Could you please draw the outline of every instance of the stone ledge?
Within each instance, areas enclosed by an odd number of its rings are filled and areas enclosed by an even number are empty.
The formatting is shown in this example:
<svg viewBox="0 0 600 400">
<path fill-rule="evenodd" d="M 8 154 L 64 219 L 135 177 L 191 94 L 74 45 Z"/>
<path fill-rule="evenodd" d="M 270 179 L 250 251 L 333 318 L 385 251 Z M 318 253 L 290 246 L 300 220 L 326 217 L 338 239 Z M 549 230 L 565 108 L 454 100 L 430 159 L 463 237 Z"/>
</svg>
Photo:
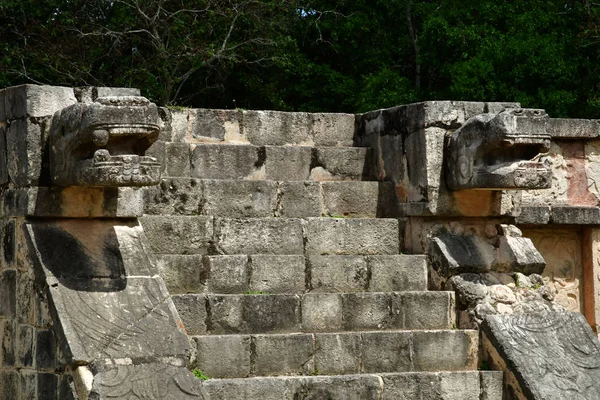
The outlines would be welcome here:
<svg viewBox="0 0 600 400">
<path fill-rule="evenodd" d="M 556 206 L 540 205 L 538 206 L 525 206 L 521 208 L 521 214 L 515 218 L 515 224 L 558 224 L 587 225 L 596 225 L 600 224 L 600 207 L 564 206 Z"/>
<path fill-rule="evenodd" d="M 591 139 L 600 137 L 600 124 L 598 120 L 577 119 L 555 118 L 550 118 L 548 122 L 547 131 L 554 139 Z"/>
</svg>

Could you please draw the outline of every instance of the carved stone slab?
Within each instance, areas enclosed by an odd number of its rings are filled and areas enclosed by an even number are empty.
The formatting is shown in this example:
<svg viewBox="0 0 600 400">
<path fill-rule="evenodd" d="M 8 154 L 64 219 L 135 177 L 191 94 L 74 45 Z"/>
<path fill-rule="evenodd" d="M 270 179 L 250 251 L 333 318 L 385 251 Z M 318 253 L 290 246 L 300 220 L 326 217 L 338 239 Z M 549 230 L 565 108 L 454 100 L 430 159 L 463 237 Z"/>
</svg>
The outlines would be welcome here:
<svg viewBox="0 0 600 400">
<path fill-rule="evenodd" d="M 600 395 L 600 344 L 582 314 L 563 312 L 550 312 L 552 313 L 510 315 L 489 315 L 484 321 L 482 328 L 496 350 L 518 382 L 521 389 L 526 398 L 534 400 L 597 400 Z"/>
<path fill-rule="evenodd" d="M 160 364 L 146 364 L 144 365 L 136 365 L 116 366 L 99 373 L 94 378 L 90 399 L 133 400 L 180 400 L 203 399 L 201 381 L 194 377 L 186 368 Z"/>
</svg>

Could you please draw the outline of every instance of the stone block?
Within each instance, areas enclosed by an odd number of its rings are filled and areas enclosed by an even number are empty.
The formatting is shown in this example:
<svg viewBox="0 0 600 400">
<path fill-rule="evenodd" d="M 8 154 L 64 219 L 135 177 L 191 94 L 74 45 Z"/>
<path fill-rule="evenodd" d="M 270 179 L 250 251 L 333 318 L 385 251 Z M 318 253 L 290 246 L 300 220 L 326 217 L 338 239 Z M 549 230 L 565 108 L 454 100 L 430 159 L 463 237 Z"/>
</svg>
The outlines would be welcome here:
<svg viewBox="0 0 600 400">
<path fill-rule="evenodd" d="M 429 247 L 429 256 L 430 264 L 435 271 L 442 276 L 446 277 L 465 272 L 481 273 L 490 271 L 494 261 L 494 250 L 493 246 L 486 242 L 481 237 L 474 235 L 456 235 L 449 233 L 445 233 L 431 239 Z"/>
<path fill-rule="evenodd" d="M 34 327 L 27 325 L 18 325 L 17 328 L 16 361 L 16 366 L 19 367 L 30 368 L 34 367 L 35 353 L 35 333 L 36 331 Z"/>
<path fill-rule="evenodd" d="M 215 241 L 218 250 L 224 254 L 257 254 L 302 255 L 304 251 L 304 241 L 301 220 L 289 218 L 277 218 L 227 219 L 223 218 L 216 221 Z"/>
<path fill-rule="evenodd" d="M 272 217 L 276 208 L 277 196 L 277 186 L 275 182 L 269 181 L 213 180 L 203 180 L 204 192 L 204 201 L 201 208 L 202 214 L 207 215 L 235 218 Z"/>
<path fill-rule="evenodd" d="M 6 115 L 6 120 L 11 120 L 28 117 L 39 117 L 52 116 L 55 112 L 73 104 L 77 103 L 74 93 L 72 88 L 55 86 L 25 84 L 25 85 L 16 86 L 5 89 Z"/>
<path fill-rule="evenodd" d="M 248 259 L 247 255 L 222 255 L 220 256 L 207 256 L 204 261 L 209 271 L 209 276 L 207 290 L 209 293 L 228 294 L 242 293 L 249 290 L 249 282 Z"/>
<path fill-rule="evenodd" d="M 375 255 L 367 257 L 370 272 L 369 291 L 378 292 L 418 291 L 427 289 L 427 260 L 425 256 L 419 255 Z"/>
<path fill-rule="evenodd" d="M 336 217 L 369 218 L 373 218 L 378 216 L 379 197 L 379 182 L 373 181 L 371 182 L 365 181 L 363 182 L 322 182 L 323 202 L 323 213 L 328 216 Z"/>
<path fill-rule="evenodd" d="M 208 395 L 210 400 L 248 399 L 275 400 L 293 400 L 290 394 L 289 386 L 287 377 L 258 377 L 253 378 L 230 380 L 208 380 L 203 383 L 203 388 Z"/>
<path fill-rule="evenodd" d="M 0 123 L 4 123 L 7 119 L 6 112 L 6 89 L 1 89 L 0 92 Z"/>
<path fill-rule="evenodd" d="M 311 145 L 313 141 L 310 130 L 310 117 L 308 113 L 294 112 L 264 111 L 243 111 L 243 129 L 244 135 L 250 143 L 257 146 L 272 145 L 276 146 L 289 145 Z"/>
<path fill-rule="evenodd" d="M 305 290 L 305 260 L 303 256 L 299 255 L 251 255 L 250 260 L 251 272 L 249 289 L 252 291 L 259 291 L 269 293 L 303 293 Z"/>
<path fill-rule="evenodd" d="M 238 116 L 240 112 L 236 110 L 222 110 L 200 109 L 189 110 L 189 118 L 191 122 L 191 139 L 195 141 L 224 141 L 226 134 L 226 124 L 237 124 Z"/>
<path fill-rule="evenodd" d="M 277 215 L 281 217 L 291 218 L 310 217 L 318 217 L 322 216 L 322 201 L 321 186 L 318 182 L 300 181 L 290 181 L 286 182 L 280 182 L 278 188 L 278 202 Z"/>
<path fill-rule="evenodd" d="M 551 213 L 550 222 L 556 224 L 566 224 L 583 225 L 600 224 L 600 207 L 588 207 L 566 206 L 553 206 L 551 209 Z"/>
<path fill-rule="evenodd" d="M 19 396 L 13 399 L 24 400 L 30 400 L 36 398 L 37 379 L 37 372 L 30 370 L 20 370 L 20 379 Z M 59 397 L 59 399 L 68 399 L 68 397 Z M 1 388 L 0 391 L 1 394 Z"/>
<path fill-rule="evenodd" d="M 294 399 L 302 398 L 309 399 L 355 400 L 380 400 L 381 390 L 380 377 L 373 375 L 346 375 L 344 376 L 325 376 L 305 377 L 297 378 L 301 383 L 301 387 L 294 391 Z"/>
<path fill-rule="evenodd" d="M 95 95 L 93 99 L 94 100 L 99 97 L 118 96 L 140 96 L 141 94 L 140 89 L 136 88 L 118 87 L 94 87 Z"/>
<path fill-rule="evenodd" d="M 186 142 L 188 131 L 189 119 L 191 110 L 187 109 L 168 109 L 168 113 L 170 114 L 170 123 L 171 137 L 170 141 L 175 142 Z"/>
<path fill-rule="evenodd" d="M 165 145 L 165 177 L 189 177 L 191 173 L 191 163 L 192 151 L 189 143 L 183 143 L 167 142 Z"/>
<path fill-rule="evenodd" d="M 344 254 L 361 254 L 365 255 L 380 254 L 399 254 L 399 236 L 398 221 L 394 219 L 352 219 L 330 218 L 307 218 L 306 223 L 306 235 L 307 239 L 306 248 L 307 253 L 311 255 Z"/>
<path fill-rule="evenodd" d="M 201 207 L 203 200 L 203 190 L 202 183 L 199 179 L 183 178 L 163 178 L 158 185 L 144 188 L 144 210 L 146 214 L 157 215 L 200 215 Z"/>
<path fill-rule="evenodd" d="M 221 295 L 211 295 L 207 297 L 207 329 L 213 334 L 238 333 L 244 331 L 245 322 L 243 312 L 243 296 Z"/>
<path fill-rule="evenodd" d="M 0 244 L 2 252 L 2 261 L 0 265 L 2 265 L 9 268 L 13 266 L 15 261 L 16 255 L 16 225 L 14 219 L 6 219 L 2 225 L 1 236 L 1 242 Z"/>
<path fill-rule="evenodd" d="M 477 357 L 478 335 L 478 331 L 458 330 L 440 330 L 438 331 L 417 331 L 413 332 L 413 357 L 414 369 L 418 371 L 448 371 L 475 370 L 477 367 Z"/>
<path fill-rule="evenodd" d="M 411 332 L 362 332 L 362 351 L 363 373 L 402 372 L 412 370 L 411 355 Z"/>
<path fill-rule="evenodd" d="M 19 388 L 19 375 L 17 371 L 9 371 L 5 370 L 0 372 L 0 400 L 14 400 L 18 398 L 20 393 Z M 36 397 L 31 397 L 34 399 Z"/>
<path fill-rule="evenodd" d="M 396 320 L 392 318 L 391 309 L 391 294 L 387 293 L 342 293 L 343 315 L 343 322 L 345 330 L 369 330 L 388 329 L 393 327 Z"/>
<path fill-rule="evenodd" d="M 521 108 L 521 107 L 520 103 L 516 102 L 486 102 L 485 105 L 485 111 L 483 112 L 489 113 L 493 113 L 495 114 L 500 112 L 508 108 Z"/>
<path fill-rule="evenodd" d="M 195 178 L 210 179 L 264 179 L 264 172 L 260 172 L 265 162 L 264 150 L 256 146 L 246 145 L 214 144 L 199 144 L 194 147 L 191 156 L 191 176 Z"/>
<path fill-rule="evenodd" d="M 504 371 L 480 371 L 480 383 L 481 395 L 480 400 L 501 400 L 503 395 L 503 381 Z"/>
<path fill-rule="evenodd" d="M 188 335 L 203 335 L 207 333 L 207 327 L 206 322 L 207 318 L 206 305 L 207 301 L 205 295 L 190 294 L 185 295 L 174 295 L 172 298 L 173 302 L 182 321 Z"/>
<path fill-rule="evenodd" d="M 209 272 L 208 266 L 204 263 L 201 255 L 161 255 L 157 256 L 157 265 L 159 272 L 171 294 L 201 293 L 205 291 Z"/>
<path fill-rule="evenodd" d="M 341 294 L 323 293 L 308 293 L 303 296 L 302 307 L 302 327 L 304 331 L 320 332 L 327 331 L 338 331 L 342 329 L 343 321 L 343 314 L 342 299 Z"/>
<path fill-rule="evenodd" d="M 57 356 L 56 352 L 57 348 L 57 342 L 55 338 L 54 332 L 51 328 L 47 330 L 38 330 L 36 335 L 35 354 L 35 363 L 38 370 L 51 370 L 55 368 Z"/>
<path fill-rule="evenodd" d="M 310 257 L 311 287 L 314 292 L 359 292 L 366 291 L 369 285 L 369 269 L 364 256 L 358 255 L 330 255 L 320 256 L 316 255 Z"/>
<path fill-rule="evenodd" d="M 17 330 L 16 324 L 14 320 L 6 319 L 0 319 L 0 367 L 14 367 L 16 362 Z"/>
<path fill-rule="evenodd" d="M 308 180 L 311 162 L 311 147 L 273 146 L 265 146 L 265 153 L 266 157 L 265 166 L 265 179 L 277 181 L 303 181 Z"/>
<path fill-rule="evenodd" d="M 550 206 L 522 206 L 520 213 L 515 219 L 515 224 L 545 224 L 549 223 L 550 219 Z"/>
<path fill-rule="evenodd" d="M 309 113 L 312 125 L 312 135 L 315 146 L 331 146 L 348 147 L 352 146 L 355 128 L 355 117 L 353 114 L 331 113 Z"/>
<path fill-rule="evenodd" d="M 431 292 L 424 291 L 422 292 L 412 292 L 396 293 L 392 295 L 392 313 L 395 321 L 393 325 L 399 328 L 415 330 L 416 329 L 450 329 L 455 322 L 454 313 L 454 292 L 431 291 Z"/>
<path fill-rule="evenodd" d="M 38 121 L 34 121 L 27 119 L 20 119 L 11 122 L 6 129 L 6 151 L 10 156 L 7 160 L 8 174 L 12 182 L 19 186 L 25 186 L 36 185 L 40 182 L 40 178 L 42 163 L 42 156 L 43 142 L 49 128 L 48 121 L 44 120 Z"/>
<path fill-rule="evenodd" d="M 382 377 L 384 389 L 383 400 L 402 400 L 423 399 L 442 400 L 440 396 L 440 375 L 432 373 L 424 373 L 419 372 L 415 373 L 384 374 Z M 476 400 L 477 398 L 472 399 Z"/>
<path fill-rule="evenodd" d="M 243 295 L 243 307 L 244 331 L 252 333 L 296 332 L 300 330 L 301 315 L 301 306 L 299 296 L 286 294 L 272 295 Z"/>
<path fill-rule="evenodd" d="M 143 216 L 140 220 L 153 251 L 158 254 L 206 254 L 212 246 L 213 236 L 213 218 L 209 217 L 187 216 Z"/>
<path fill-rule="evenodd" d="M 9 182 L 9 161 L 7 151 L 7 139 L 6 134 L 7 128 L 0 123 L 0 185 L 3 185 Z"/>
<path fill-rule="evenodd" d="M 553 138 L 566 139 L 573 139 L 577 138 L 582 139 L 592 139 L 600 136 L 600 125 L 598 120 L 577 119 L 563 118 L 549 118 L 547 127 L 547 131 Z"/>
<path fill-rule="evenodd" d="M 251 337 L 243 335 L 228 335 L 226 336 L 195 336 L 191 339 L 196 343 L 197 355 L 195 362 L 195 367 L 211 378 L 241 378 L 249 376 L 251 372 Z"/>
<path fill-rule="evenodd" d="M 582 314 L 567 312 L 546 312 L 512 315 L 496 315 L 486 317 L 482 325 L 482 330 L 485 335 L 484 342 L 488 359 L 492 362 L 492 367 L 502 368 L 514 378 L 510 385 L 520 387 L 523 397 L 534 399 L 571 399 L 576 392 L 583 399 L 594 399 L 600 391 L 600 343 Z M 570 379 L 566 380 L 562 371 L 569 371 Z M 526 331 L 526 340 L 521 339 Z"/>
<path fill-rule="evenodd" d="M 17 281 L 17 274 L 16 270 L 5 270 L 0 273 L 0 317 L 12 318 L 16 318 L 16 303 Z"/>
<path fill-rule="evenodd" d="M 348 333 L 315 334 L 315 351 L 314 360 L 316 373 L 320 375 L 332 375 L 355 374 L 360 373 L 361 337 L 360 333 L 349 332 Z"/>
<path fill-rule="evenodd" d="M 273 335 L 257 335 L 252 338 L 255 351 L 255 356 L 254 373 L 257 375 L 263 375 L 267 376 L 276 375 L 307 375 L 314 371 L 314 362 L 313 357 L 314 351 L 312 334 L 297 334 L 283 335 L 275 334 Z"/>
<path fill-rule="evenodd" d="M 366 180 L 372 178 L 371 166 L 372 162 L 372 158 L 370 149 L 362 147 L 350 147 L 346 148 L 326 147 L 318 147 L 313 149 L 313 157 L 311 165 L 310 178 L 317 181 L 335 181 L 352 180 L 350 181 Z"/>
</svg>

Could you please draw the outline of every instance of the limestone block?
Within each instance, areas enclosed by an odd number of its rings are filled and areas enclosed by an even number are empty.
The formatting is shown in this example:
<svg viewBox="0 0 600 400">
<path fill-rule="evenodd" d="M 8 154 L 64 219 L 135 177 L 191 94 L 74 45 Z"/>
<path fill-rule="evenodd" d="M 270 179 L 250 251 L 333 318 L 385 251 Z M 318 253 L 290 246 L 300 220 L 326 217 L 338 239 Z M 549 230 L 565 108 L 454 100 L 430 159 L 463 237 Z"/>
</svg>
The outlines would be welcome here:
<svg viewBox="0 0 600 400">
<path fill-rule="evenodd" d="M 330 255 L 320 256 L 316 255 L 310 257 L 311 285 L 313 292 L 359 292 L 367 290 L 369 283 L 369 269 L 365 257 L 358 255 Z"/>
<path fill-rule="evenodd" d="M 311 331 L 322 332 L 330 330 L 335 331 L 342 329 L 343 320 L 343 309 L 342 298 L 340 294 L 328 293 L 308 293 L 303 296 L 302 307 L 302 327 L 304 331 Z"/>
<path fill-rule="evenodd" d="M 191 169 L 193 153 L 189 143 L 181 143 L 167 142 L 165 145 L 165 173 L 166 177 L 188 177 L 191 173 Z"/>
<path fill-rule="evenodd" d="M 227 219 L 223 218 L 216 221 L 215 243 L 218 249 L 224 254 L 275 254 L 286 255 L 303 254 L 304 248 L 301 220 L 289 218 L 277 218 Z"/>
<path fill-rule="evenodd" d="M 294 396 L 298 397 L 307 394 L 307 399 L 316 399 L 320 398 L 324 399 L 367 400 L 378 400 L 381 393 L 381 385 L 379 376 L 371 375 L 347 375 L 343 376 L 326 376 L 304 377 L 298 378 L 301 387 L 294 391 Z"/>
<path fill-rule="evenodd" d="M 414 292 L 396 293 L 392 295 L 392 302 L 391 309 L 394 321 L 392 324 L 394 327 L 406 329 L 450 329 L 455 322 L 454 313 L 454 294 L 451 292 L 433 291 L 431 292 Z"/>
<path fill-rule="evenodd" d="M 445 371 L 476 370 L 477 364 L 478 332 L 466 330 L 444 330 L 442 331 L 415 331 L 413 334 L 413 360 L 415 370 L 424 371 Z"/>
<path fill-rule="evenodd" d="M 352 146 L 355 127 L 355 116 L 352 114 L 328 113 L 312 113 L 308 115 L 311 120 L 312 129 L 311 134 L 315 146 L 331 146 L 348 147 Z"/>
<path fill-rule="evenodd" d="M 550 118 L 548 121 L 548 125 L 547 129 L 549 134 L 554 138 L 567 139 L 581 138 L 590 139 L 596 138 L 600 136 L 600 125 L 597 120 L 576 119 L 560 118 Z"/>
<path fill-rule="evenodd" d="M 171 133 L 171 137 L 170 141 L 177 142 L 184 142 L 189 141 L 189 135 L 188 129 L 191 110 L 187 109 L 178 109 L 172 108 L 166 110 L 169 115 L 170 129 Z"/>
<path fill-rule="evenodd" d="M 299 255 L 250 255 L 251 275 L 248 289 L 251 291 L 259 291 L 269 293 L 303 293 L 305 289 L 305 260 L 303 256 Z"/>
<path fill-rule="evenodd" d="M 15 367 L 17 353 L 17 325 L 13 319 L 0 319 L 0 366 L 5 367 Z"/>
<path fill-rule="evenodd" d="M 153 251 L 158 254 L 205 254 L 207 253 L 213 239 L 213 218 L 209 217 L 204 217 L 172 216 L 167 217 L 151 216 L 145 216 L 140 218 L 140 222 L 143 227 Z"/>
<path fill-rule="evenodd" d="M 10 268 L 14 267 L 14 264 L 16 260 L 17 245 L 16 232 L 16 223 L 14 219 L 5 219 L 1 224 L 2 228 L 1 233 L 2 240 L 1 245 L 2 257 L 0 263 L 0 269 Z"/>
<path fill-rule="evenodd" d="M 475 272 L 480 273 L 490 271 L 494 260 L 493 247 L 478 236 L 455 235 L 447 233 L 439 236 L 432 239 L 429 250 L 429 258 L 431 266 L 440 274 L 447 277 L 458 273 L 467 272 Z"/>
<path fill-rule="evenodd" d="M 255 350 L 255 374 L 268 376 L 273 375 L 307 375 L 314 371 L 314 362 L 313 357 L 314 351 L 312 334 L 301 334 L 285 335 L 281 335 L 259 335 L 253 336 L 253 342 Z"/>
<path fill-rule="evenodd" d="M 168 289 L 171 294 L 201 293 L 206 290 L 207 279 L 209 275 L 209 267 L 203 262 L 202 255 L 159 255 L 157 258 L 157 268 Z"/>
<path fill-rule="evenodd" d="M 16 371 L 7 370 L 0 372 L 0 399 L 4 400 L 15 399 L 19 394 L 19 373 Z"/>
<path fill-rule="evenodd" d="M 188 335 L 202 335 L 207 333 L 206 318 L 207 318 L 206 305 L 206 299 L 204 295 L 188 294 L 186 295 L 174 295 L 172 299 Z"/>
<path fill-rule="evenodd" d="M 195 361 L 195 367 L 211 378 L 230 378 L 247 377 L 251 372 L 251 340 L 250 336 L 240 335 L 225 335 L 223 336 L 195 336 L 191 339 L 196 343 L 197 351 L 197 357 Z"/>
<path fill-rule="evenodd" d="M 369 290 L 375 292 L 408 291 L 427 290 L 427 260 L 425 256 L 417 255 L 373 255 L 367 257 L 371 278 L 369 284 Z"/>
<path fill-rule="evenodd" d="M 21 370 L 19 376 L 20 374 L 20 379 L 19 396 L 15 398 L 19 400 L 24 400 L 35 399 L 36 397 L 37 376 L 37 372 L 32 370 Z M 0 398 L 3 398 L 1 392 L 2 389 L 0 389 Z M 65 399 L 70 399 L 65 396 Z M 2 387 L 1 383 L 0 387 Z"/>
<path fill-rule="evenodd" d="M 343 322 L 345 330 L 371 330 L 388 329 L 392 327 L 394 321 L 392 318 L 390 303 L 391 294 L 387 293 L 341 293 L 342 301 Z"/>
<path fill-rule="evenodd" d="M 244 326 L 242 332 L 260 333 L 287 332 L 299 332 L 302 314 L 300 297 L 298 295 L 284 294 L 268 295 L 270 294 L 260 294 L 258 295 L 242 295 L 243 313 Z"/>
<path fill-rule="evenodd" d="M 35 295 L 34 284 L 34 277 L 29 273 L 18 271 L 17 273 L 16 296 L 16 301 L 17 319 L 18 323 L 33 325 L 35 321 L 34 308 L 35 307 L 34 302 Z"/>
<path fill-rule="evenodd" d="M 384 387 L 384 391 L 383 400 L 397 400 L 426 399 L 440 399 L 440 385 L 441 377 L 437 374 L 413 373 L 405 373 L 401 374 L 385 374 L 382 376 Z M 464 398 L 469 400 L 469 397 Z"/>
<path fill-rule="evenodd" d="M 203 190 L 202 181 L 198 179 L 186 178 L 163 178 L 158 185 L 147 187 L 143 189 L 144 197 L 144 213 L 154 215 L 199 215 L 203 201 Z"/>
<path fill-rule="evenodd" d="M 38 370 L 52 370 L 55 368 L 57 360 L 57 340 L 53 330 L 49 329 L 50 330 L 38 330 L 36 335 L 35 354 L 35 365 Z"/>
<path fill-rule="evenodd" d="M 224 400 L 240 398 L 270 400 L 291 400 L 289 386 L 287 377 L 260 377 L 258 378 L 253 378 L 233 380 L 224 380 L 214 379 L 208 380 L 203 383 L 203 388 L 211 400 Z"/>
<path fill-rule="evenodd" d="M 506 109 L 515 108 L 521 108 L 521 107 L 520 103 L 516 102 L 486 102 L 485 105 L 485 112 L 490 113 L 498 113 Z"/>
<path fill-rule="evenodd" d="M 17 275 L 16 270 L 5 270 L 0 273 L 0 317 L 3 317 L 12 319 L 16 318 L 16 311 Z"/>
<path fill-rule="evenodd" d="M 209 328 L 212 334 L 221 334 L 235 332 L 241 332 L 244 326 L 243 313 L 243 298 L 239 296 L 215 295 L 207 296 L 207 312 L 210 316 L 210 320 L 208 322 Z"/>
<path fill-rule="evenodd" d="M 44 398 L 49 393 L 57 393 L 58 387 L 58 376 L 53 373 L 40 373 L 37 377 L 37 398 Z"/>
<path fill-rule="evenodd" d="M 187 141 L 196 142 L 208 142 L 231 141 L 234 139 L 241 139 L 239 122 L 242 116 L 242 112 L 237 110 L 221 110 L 199 109 L 189 110 L 189 119 L 191 122 L 190 131 L 191 135 L 187 137 Z"/>
<path fill-rule="evenodd" d="M 545 224 L 549 223 L 550 219 L 550 207 L 545 205 L 541 205 L 539 206 L 524 206 L 520 208 L 520 213 L 515 219 L 515 224 Z"/>
<path fill-rule="evenodd" d="M 398 221 L 394 219 L 351 219 L 329 218 L 307 218 L 306 223 L 306 236 L 307 240 L 306 247 L 307 253 L 311 255 L 342 254 L 399 254 L 399 238 Z"/>
<path fill-rule="evenodd" d="M 92 99 L 94 100 L 99 97 L 116 96 L 140 96 L 140 89 L 135 88 L 117 87 L 95 87 L 93 89 L 95 98 Z"/>
<path fill-rule="evenodd" d="M 277 194 L 277 186 L 275 182 L 269 181 L 250 181 L 228 180 L 203 180 L 204 198 L 201 207 L 202 214 L 207 215 L 220 216 L 234 218 L 272 217 L 276 208 Z"/>
<path fill-rule="evenodd" d="M 16 86 L 5 89 L 6 115 L 6 120 L 13 120 L 28 117 L 40 117 L 51 116 L 57 111 L 76 103 L 77 102 L 72 88 L 55 86 L 45 86 L 26 84 L 24 85 Z"/>
<path fill-rule="evenodd" d="M 18 325 L 16 335 L 16 366 L 21 367 L 30 368 L 34 367 L 35 353 L 35 333 L 36 331 L 34 327 L 27 325 Z M 44 351 L 41 348 L 40 351 Z"/>
<path fill-rule="evenodd" d="M 19 186 L 24 186 L 37 185 L 40 179 L 42 163 L 42 154 L 43 144 L 49 128 L 47 119 L 36 120 L 32 119 L 19 119 L 11 122 L 6 129 L 6 152 L 11 156 L 7 158 L 8 174 L 12 182 Z"/>
<path fill-rule="evenodd" d="M 280 182 L 278 188 L 278 207 L 276 211 L 276 215 L 287 218 L 310 217 L 320 217 L 322 214 L 322 203 L 321 184 L 314 182 L 286 181 L 288 182 Z"/>
<path fill-rule="evenodd" d="M 368 148 L 354 147 L 341 148 L 333 147 L 317 147 L 313 149 L 313 159 L 311 164 L 310 179 L 317 181 L 366 180 L 372 178 L 371 167 L 373 162 L 372 157 L 372 153 Z"/>
<path fill-rule="evenodd" d="M 362 351 L 363 373 L 403 372 L 412 370 L 411 351 L 411 332 L 362 332 Z"/>
<path fill-rule="evenodd" d="M 158 363 L 150 363 L 138 365 L 115 365 L 101 370 L 94 378 L 93 386 L 88 398 L 113 398 L 117 400 L 124 400 L 139 397 L 141 392 L 146 399 L 189 400 L 203 398 L 201 381 L 193 376 L 185 367 Z"/>
<path fill-rule="evenodd" d="M 328 216 L 340 217 L 341 216 L 355 218 L 373 218 L 378 216 L 380 201 L 379 202 L 380 186 L 379 182 L 374 181 L 372 182 L 322 182 L 323 202 L 323 213 Z"/>
<path fill-rule="evenodd" d="M 480 371 L 481 400 L 498 400 L 502 399 L 503 393 L 503 375 L 504 375 L 502 371 Z"/>
<path fill-rule="evenodd" d="M 195 178 L 212 179 L 265 179 L 260 176 L 264 175 L 261 169 L 265 161 L 264 153 L 259 147 L 247 145 L 213 144 L 198 144 L 193 148 L 191 156 L 191 176 Z"/>
<path fill-rule="evenodd" d="M 570 399 L 576 392 L 581 399 L 594 399 L 599 391 L 600 344 L 583 316 L 579 313 L 557 312 L 549 313 L 487 316 L 482 327 L 491 345 L 487 350 L 488 355 L 495 354 L 493 368 L 504 365 L 503 369 L 513 377 L 526 398 L 539 399 L 549 398 L 556 399 Z M 567 379 L 563 371 L 569 371 Z M 502 364 L 497 363 L 501 358 Z M 528 340 L 521 340 L 524 336 Z"/>
<path fill-rule="evenodd" d="M 266 158 L 265 165 L 265 179 L 280 181 L 301 181 L 308 180 L 311 162 L 311 148 L 302 146 L 264 146 Z"/>
<path fill-rule="evenodd" d="M 6 111 L 6 89 L 1 89 L 0 92 L 0 127 L 7 120 Z"/>
<path fill-rule="evenodd" d="M 221 294 L 234 293 L 242 293 L 249 290 L 249 284 L 248 257 L 245 255 L 221 255 L 219 256 L 207 256 L 204 261 L 209 272 L 209 276 L 207 290 L 210 293 L 217 293 Z"/>
<path fill-rule="evenodd" d="M 310 115 L 307 113 L 293 112 L 265 111 L 243 111 L 243 129 L 244 135 L 251 144 L 260 146 L 269 145 L 281 146 L 284 145 L 313 145 L 313 139 L 310 130 Z"/>
<path fill-rule="evenodd" d="M 360 373 L 361 338 L 360 333 L 348 332 L 346 333 L 315 334 L 315 353 L 314 357 L 315 369 L 319 374 L 330 375 L 339 375 Z"/>
<path fill-rule="evenodd" d="M 0 185 L 3 185 L 9 182 L 9 162 L 7 152 L 7 128 L 0 123 Z"/>
<path fill-rule="evenodd" d="M 588 225 L 595 224 L 600 224 L 600 207 L 587 207 L 565 206 L 553 206 L 551 210 L 551 215 L 550 219 L 551 223 L 560 224 Z"/>
</svg>

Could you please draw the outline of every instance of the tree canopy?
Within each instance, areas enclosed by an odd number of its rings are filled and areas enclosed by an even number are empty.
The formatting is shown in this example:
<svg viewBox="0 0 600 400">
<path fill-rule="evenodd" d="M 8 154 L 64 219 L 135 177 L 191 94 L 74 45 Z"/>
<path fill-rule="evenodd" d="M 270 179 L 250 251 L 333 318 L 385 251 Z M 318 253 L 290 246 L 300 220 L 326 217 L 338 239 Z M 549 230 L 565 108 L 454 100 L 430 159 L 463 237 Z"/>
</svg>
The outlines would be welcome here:
<svg viewBox="0 0 600 400">
<path fill-rule="evenodd" d="M 487 0 L 223 0 L 0 0 L 0 87 L 31 83 L 78 86 L 90 85 L 139 87 L 144 95 L 160 104 L 218 108 L 240 108 L 346 112 L 359 112 L 424 100 L 519 101 L 523 106 L 544 108 L 553 116 L 600 118 L 600 6 L 587 0 L 532 0 L 526 1 Z"/>
</svg>

